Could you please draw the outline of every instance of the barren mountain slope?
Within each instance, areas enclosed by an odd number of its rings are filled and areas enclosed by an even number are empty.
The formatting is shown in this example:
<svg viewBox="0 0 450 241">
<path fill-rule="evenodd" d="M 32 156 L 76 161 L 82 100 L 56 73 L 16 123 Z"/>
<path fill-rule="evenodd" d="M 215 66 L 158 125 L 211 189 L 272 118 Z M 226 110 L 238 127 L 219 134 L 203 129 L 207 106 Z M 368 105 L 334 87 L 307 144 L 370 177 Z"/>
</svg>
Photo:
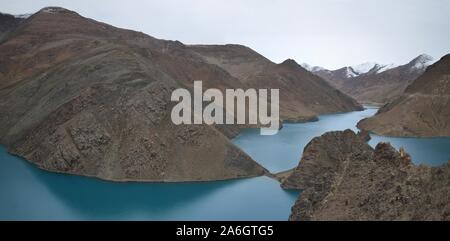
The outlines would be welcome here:
<svg viewBox="0 0 450 241">
<path fill-rule="evenodd" d="M 312 74 L 299 65 L 293 60 L 287 60 L 280 64 L 275 64 L 251 49 L 247 47 L 239 45 L 192 45 L 188 47 L 196 52 L 208 62 L 219 66 L 227 71 L 233 76 L 240 79 L 243 84 L 252 88 L 275 88 L 280 89 L 280 112 L 282 119 L 293 121 L 304 121 L 314 119 L 319 114 L 338 112 L 346 112 L 350 111 L 361 110 L 362 108 L 356 101 L 332 87 L 321 78 Z"/>
<path fill-rule="evenodd" d="M 1 141 L 13 153 L 23 157 L 46 170 L 84 175 L 119 181 L 192 181 L 215 180 L 262 175 L 266 171 L 233 144 L 220 132 L 210 125 L 173 125 L 170 119 L 171 106 L 170 97 L 173 88 L 189 87 L 195 79 L 211 80 L 205 85 L 223 88 L 240 84 L 237 80 L 216 66 L 208 64 L 191 55 L 180 42 L 158 40 L 141 33 L 120 29 L 82 17 L 74 12 L 60 8 L 46 8 L 29 18 L 14 32 L 0 44 L 0 111 L 0 131 Z"/>
<path fill-rule="evenodd" d="M 293 116 L 295 120 L 313 116 L 321 111 L 325 112 L 348 111 L 361 108 L 356 102 L 327 85 L 296 65 L 275 65 L 255 52 L 251 53 L 253 60 L 249 59 L 248 63 L 238 58 L 239 66 L 245 67 L 241 75 L 218 63 L 206 58 L 191 46 L 187 46 L 177 41 L 160 40 L 141 33 L 118 28 L 83 17 L 74 12 L 61 8 L 52 7 L 44 9 L 24 20 L 0 42 L 0 140 L 13 153 L 23 157 L 46 170 L 92 176 L 110 180 L 179 181 L 214 180 L 263 175 L 266 171 L 227 139 L 240 131 L 238 126 L 173 125 L 170 119 L 170 113 L 174 103 L 169 100 L 173 89 L 182 87 L 192 89 L 193 80 L 203 80 L 203 88 L 281 88 L 281 112 L 286 116 Z M 263 71 L 259 77 L 259 64 L 264 62 L 277 73 Z M 246 47 L 239 47 L 232 55 L 247 55 Z M 320 95 L 321 101 L 313 98 Z M 256 58 L 258 64 L 253 63 Z"/>
</svg>

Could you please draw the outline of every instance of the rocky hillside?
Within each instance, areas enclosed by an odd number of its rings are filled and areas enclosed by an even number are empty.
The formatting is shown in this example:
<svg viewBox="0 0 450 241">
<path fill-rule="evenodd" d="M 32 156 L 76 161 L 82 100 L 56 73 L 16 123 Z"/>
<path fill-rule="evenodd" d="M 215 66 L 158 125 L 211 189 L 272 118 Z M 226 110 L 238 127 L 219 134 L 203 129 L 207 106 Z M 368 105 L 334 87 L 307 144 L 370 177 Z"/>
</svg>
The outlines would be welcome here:
<svg viewBox="0 0 450 241">
<path fill-rule="evenodd" d="M 219 67 L 225 70 L 233 76 L 237 78 L 246 86 L 252 88 L 276 88 L 280 89 L 280 114 L 282 119 L 292 121 L 304 121 L 315 119 L 317 114 L 362 110 L 362 107 L 354 100 L 331 86 L 321 78 L 312 74 L 294 61 L 289 59 L 280 64 L 276 64 L 249 48 L 241 45 L 194 45 L 189 47 L 206 61 Z"/>
<path fill-rule="evenodd" d="M 23 16 L 16 16 L 8 14 L 5 14 L 0 12 L 0 41 L 6 34 L 14 29 L 25 19 L 25 15 Z"/>
<path fill-rule="evenodd" d="M 238 148 L 231 143 L 228 138 L 211 125 L 172 125 L 170 114 L 173 104 L 170 100 L 171 90 L 181 87 L 190 88 L 194 79 L 210 80 L 204 85 L 224 88 L 241 84 L 238 80 L 216 66 L 206 63 L 193 55 L 179 42 L 159 40 L 137 32 L 120 29 L 82 17 L 76 13 L 62 8 L 45 8 L 27 19 L 0 44 L 0 131 L 1 142 L 7 145 L 9 151 L 23 157 L 41 168 L 52 171 L 99 177 L 103 179 L 121 181 L 192 181 L 215 180 L 263 175 L 266 171 Z"/>
<path fill-rule="evenodd" d="M 401 95 L 409 84 L 410 84 L 425 71 L 428 66 L 433 62 L 433 58 L 427 55 L 420 55 L 408 63 L 400 66 L 396 66 L 392 64 L 388 65 L 384 65 L 373 63 L 367 63 L 359 66 L 347 67 L 332 71 L 324 69 L 312 69 L 315 74 L 322 77 L 335 87 L 363 103 L 385 103 Z"/>
<path fill-rule="evenodd" d="M 222 46 L 214 47 L 211 54 L 200 51 L 198 46 L 187 46 L 177 41 L 160 40 L 138 32 L 121 29 L 83 17 L 73 11 L 56 7 L 48 7 L 24 20 L 10 31 L 0 44 L 0 141 L 7 146 L 9 151 L 24 158 L 46 170 L 90 176 L 119 181 L 192 181 L 215 180 L 263 175 L 267 171 L 230 142 L 228 137 L 235 135 L 240 129 L 235 126 L 173 125 L 170 118 L 171 108 L 176 103 L 169 101 L 173 89 L 182 87 L 192 90 L 193 80 L 203 80 L 203 88 L 266 88 L 269 82 L 273 88 L 280 87 L 282 93 L 292 85 L 291 93 L 282 94 L 282 111 L 285 117 L 305 118 L 322 112 L 337 112 L 361 109 L 359 105 L 352 99 L 329 86 L 300 67 L 289 64 L 276 65 L 253 51 L 244 51 L 245 47 L 240 47 L 224 60 L 235 64 L 224 65 L 220 63 Z M 278 78 L 272 82 L 265 77 L 261 81 L 256 77 L 261 59 L 275 72 L 264 73 Z M 308 96 L 295 97 L 295 91 Z"/>
<path fill-rule="evenodd" d="M 293 189 L 302 189 L 303 191 L 292 209 L 291 220 L 450 220 L 450 161 L 446 166 L 438 167 L 416 166 L 412 163 L 409 155 L 402 150 L 398 151 L 386 143 L 379 143 L 374 149 L 367 144 L 364 139 L 350 130 L 345 131 L 329 132 L 319 137 L 314 138 L 305 148 L 301 162 L 282 183 L 282 188 Z"/>
<path fill-rule="evenodd" d="M 368 119 L 364 119 L 357 124 L 359 128 L 371 131 L 381 135 L 400 136 L 450 136 L 450 55 L 446 55 L 439 61 L 427 68 L 426 72 L 413 82 L 405 91 L 403 95 L 381 108 L 376 115 Z"/>
</svg>

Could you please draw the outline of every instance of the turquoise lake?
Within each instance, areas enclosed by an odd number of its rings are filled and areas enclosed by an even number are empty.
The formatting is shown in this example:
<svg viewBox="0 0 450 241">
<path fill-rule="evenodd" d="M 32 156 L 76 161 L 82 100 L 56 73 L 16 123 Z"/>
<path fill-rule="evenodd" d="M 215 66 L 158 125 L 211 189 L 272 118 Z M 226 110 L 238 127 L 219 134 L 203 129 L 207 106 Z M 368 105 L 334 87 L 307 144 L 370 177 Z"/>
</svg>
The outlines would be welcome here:
<svg viewBox="0 0 450 241">
<path fill-rule="evenodd" d="M 287 220 L 291 208 L 300 192 L 285 191 L 281 189 L 277 181 L 264 177 L 227 181 L 200 183 L 114 183 L 91 178 L 51 173 L 38 169 L 21 158 L 7 154 L 5 147 L 0 147 L 0 220 Z M 299 162 L 304 146 L 314 137 L 333 130 L 356 129 L 356 123 L 361 119 L 373 115 L 378 109 L 369 107 L 364 111 L 320 116 L 319 122 L 299 124 L 285 124 L 283 128 L 276 136 L 259 136 L 259 130 L 251 129 L 244 131 L 232 141 L 272 172 L 282 171 L 295 167 Z M 431 165 L 442 165 L 450 159 L 450 138 L 394 138 L 372 135 L 371 146 L 381 141 L 391 142 L 397 148 L 403 146 L 412 157 L 415 163 L 425 163 Z"/>
</svg>

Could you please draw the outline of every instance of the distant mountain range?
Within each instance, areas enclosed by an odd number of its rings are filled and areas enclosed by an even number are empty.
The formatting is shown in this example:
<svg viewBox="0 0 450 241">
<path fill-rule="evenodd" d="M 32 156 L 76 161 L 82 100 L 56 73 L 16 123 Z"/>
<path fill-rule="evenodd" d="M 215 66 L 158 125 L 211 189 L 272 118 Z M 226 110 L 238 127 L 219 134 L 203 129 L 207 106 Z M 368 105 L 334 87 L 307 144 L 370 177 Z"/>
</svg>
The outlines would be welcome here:
<svg viewBox="0 0 450 241">
<path fill-rule="evenodd" d="M 307 64 L 303 64 L 302 66 L 317 75 L 327 80 L 330 84 L 363 103 L 385 103 L 402 94 L 406 87 L 410 84 L 425 71 L 427 67 L 433 63 L 434 59 L 430 55 L 422 54 L 412 60 L 404 65 L 386 64 L 380 64 L 372 62 L 365 63 L 355 66 L 349 66 L 334 70 L 330 70 L 317 66 L 312 67 Z"/>
<path fill-rule="evenodd" d="M 174 125 L 170 118 L 173 104 L 170 97 L 173 90 L 177 88 L 192 89 L 194 80 L 203 80 L 203 87 L 220 89 L 253 88 L 259 89 L 280 88 L 280 115 L 283 120 L 304 121 L 315 119 L 318 114 L 362 110 L 361 106 L 355 100 L 336 89 L 320 77 L 309 72 L 291 59 L 277 65 L 250 48 L 240 45 L 186 45 L 180 42 L 158 39 L 142 33 L 119 28 L 80 16 L 75 12 L 60 7 L 47 7 L 25 19 L 14 16 L 2 14 L 0 20 L 1 37 L 0 42 L 0 136 L 0 142 L 6 145 L 9 152 L 25 158 L 45 170 L 82 175 L 117 181 L 195 181 L 218 180 L 264 175 L 267 171 L 231 142 L 229 138 L 238 133 L 240 127 L 233 126 L 189 125 Z"/>
</svg>

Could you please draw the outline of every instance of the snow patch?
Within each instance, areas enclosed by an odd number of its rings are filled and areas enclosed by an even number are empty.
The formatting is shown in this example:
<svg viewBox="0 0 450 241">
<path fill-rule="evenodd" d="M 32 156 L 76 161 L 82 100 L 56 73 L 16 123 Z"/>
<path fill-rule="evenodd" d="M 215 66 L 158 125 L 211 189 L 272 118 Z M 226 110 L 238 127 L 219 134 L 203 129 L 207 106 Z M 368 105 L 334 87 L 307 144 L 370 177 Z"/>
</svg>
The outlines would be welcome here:
<svg viewBox="0 0 450 241">
<path fill-rule="evenodd" d="M 434 58 L 432 56 L 425 54 L 423 54 L 414 59 L 414 63 L 413 68 L 418 69 L 423 69 L 434 63 Z"/>
<path fill-rule="evenodd" d="M 15 18 L 25 19 L 29 18 L 32 14 L 21 14 L 17 15 L 14 15 Z"/>
<path fill-rule="evenodd" d="M 381 73 L 390 69 L 392 69 L 398 67 L 398 65 L 391 63 L 392 64 L 382 65 L 376 70 L 376 73 Z"/>
<path fill-rule="evenodd" d="M 5 15 L 13 16 L 15 18 L 25 19 L 31 16 L 33 14 L 21 14 L 15 15 L 7 13 L 1 12 L 0 10 L 0 14 Z"/>
<path fill-rule="evenodd" d="M 57 13 L 65 11 L 65 9 L 60 7 L 46 7 L 42 9 L 41 8 L 40 12 L 45 13 Z"/>
<path fill-rule="evenodd" d="M 312 72 L 324 71 L 328 71 L 328 70 L 322 67 L 318 66 L 314 66 L 312 69 Z"/>
<path fill-rule="evenodd" d="M 322 70 L 326 70 L 325 68 L 318 66 L 312 66 L 306 63 L 302 63 L 301 66 L 307 70 L 311 72 L 317 72 Z"/>
<path fill-rule="evenodd" d="M 392 63 L 390 64 L 380 64 L 373 62 L 367 62 L 362 64 L 354 66 L 348 67 L 347 68 L 347 72 L 346 74 L 347 78 L 356 77 L 365 74 L 378 74 L 393 68 L 398 67 L 398 65 Z"/>
<path fill-rule="evenodd" d="M 351 66 L 351 67 L 358 75 L 364 74 L 368 72 L 374 68 L 378 64 L 374 62 L 367 62 L 355 66 Z"/>
<path fill-rule="evenodd" d="M 346 67 L 346 73 L 345 73 L 347 78 L 350 78 L 355 77 L 359 75 L 359 73 L 358 73 L 351 67 Z"/>
</svg>

